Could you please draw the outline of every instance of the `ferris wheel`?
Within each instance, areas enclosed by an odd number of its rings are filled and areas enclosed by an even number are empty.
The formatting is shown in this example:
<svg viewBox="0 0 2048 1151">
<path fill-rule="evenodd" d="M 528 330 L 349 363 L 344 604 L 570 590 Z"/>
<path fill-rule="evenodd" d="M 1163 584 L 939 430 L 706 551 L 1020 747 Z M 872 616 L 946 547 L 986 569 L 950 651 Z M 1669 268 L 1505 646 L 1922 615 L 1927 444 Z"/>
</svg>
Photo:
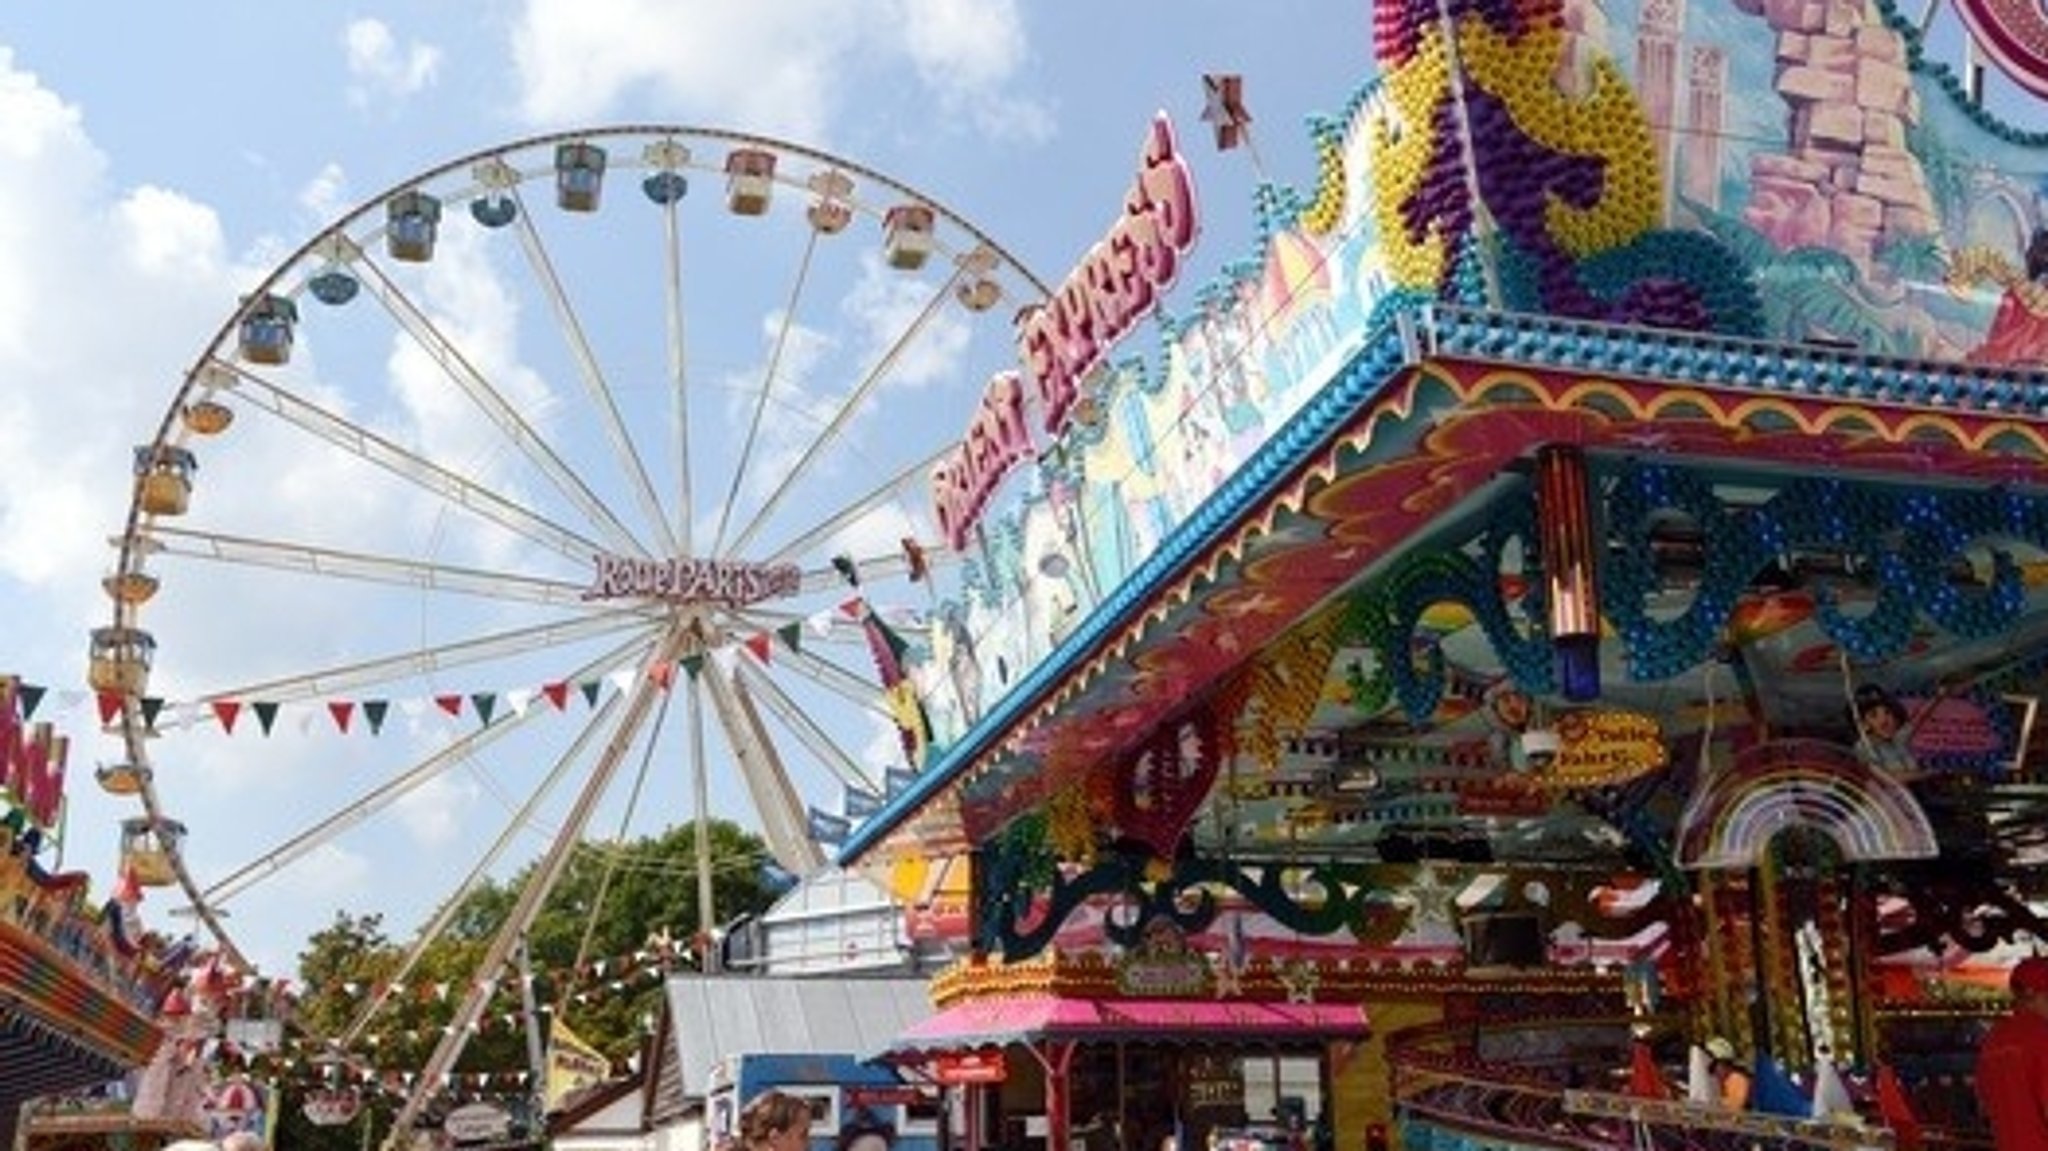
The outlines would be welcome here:
<svg viewBox="0 0 2048 1151">
<path fill-rule="evenodd" d="M 1012 317 L 1049 293 L 989 235 L 905 183 L 820 150 L 749 134 L 644 124 L 524 139 L 431 168 L 352 210 L 290 255 L 236 305 L 135 454 L 133 495 L 105 584 L 112 620 L 92 633 L 89 677 L 126 756 L 98 771 L 102 787 L 138 798 L 125 865 L 138 882 L 177 888 L 229 956 L 240 960 L 224 911 L 266 880 L 322 866 L 331 851 L 458 778 L 498 825 L 476 839 L 473 875 L 546 846 L 528 893 L 535 908 L 576 838 L 639 818 L 678 823 L 717 814 L 757 828 L 781 868 L 801 876 L 824 863 L 813 815 L 881 797 L 902 751 L 901 649 L 921 644 L 942 606 L 937 578 L 975 560 L 946 547 L 931 515 L 930 472 L 969 428 L 989 378 L 1016 362 Z M 180 802 L 211 786 L 245 790 L 249 813 L 229 835 L 196 825 L 186 845 Z M 700 906 L 709 907 L 709 870 L 699 862 Z"/>
</svg>

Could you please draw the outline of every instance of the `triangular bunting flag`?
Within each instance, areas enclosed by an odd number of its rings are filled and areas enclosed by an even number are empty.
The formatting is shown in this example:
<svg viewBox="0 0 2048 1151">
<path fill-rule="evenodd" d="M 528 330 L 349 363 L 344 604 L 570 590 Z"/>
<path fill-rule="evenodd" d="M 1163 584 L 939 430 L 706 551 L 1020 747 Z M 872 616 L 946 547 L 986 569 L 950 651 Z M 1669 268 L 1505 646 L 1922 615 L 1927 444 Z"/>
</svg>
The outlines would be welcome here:
<svg viewBox="0 0 2048 1151">
<path fill-rule="evenodd" d="M 32 719 L 46 692 L 46 687 L 22 683 L 19 687 L 18 697 L 20 701 L 24 720 Z"/>
<path fill-rule="evenodd" d="M 461 695 L 438 695 L 434 697 L 434 704 L 451 717 L 460 717 L 462 701 Z"/>
<path fill-rule="evenodd" d="M 530 705 L 536 693 L 529 689 L 510 689 L 504 693 L 505 702 L 513 714 L 523 716 Z"/>
<path fill-rule="evenodd" d="M 544 684 L 541 688 L 541 694 L 558 710 L 563 710 L 566 706 L 568 687 L 567 682 L 557 681 Z"/>
<path fill-rule="evenodd" d="M 1899 1151 L 1919 1151 L 1922 1144 L 1923 1130 L 1907 1094 L 1894 1069 L 1888 1064 L 1881 1064 L 1877 1069 L 1875 1087 L 1878 1112 L 1893 1132 Z"/>
<path fill-rule="evenodd" d="M 144 719 L 146 728 L 155 728 L 158 715 L 162 712 L 165 702 L 162 698 L 145 696 L 140 701 L 140 711 Z"/>
<path fill-rule="evenodd" d="M 387 715 L 389 706 L 388 701 L 380 700 L 365 700 L 361 705 L 363 715 L 373 736 L 380 734 Z"/>
<path fill-rule="evenodd" d="M 839 611 L 850 619 L 859 619 L 865 612 L 865 603 L 859 596 L 843 602 L 839 605 Z"/>
<path fill-rule="evenodd" d="M 486 692 L 472 693 L 470 698 L 482 725 L 488 726 L 492 719 L 495 710 L 496 698 L 494 693 Z"/>
<path fill-rule="evenodd" d="M 651 681 L 664 690 L 669 689 L 672 684 L 675 664 L 663 662 L 649 665 L 648 676 Z"/>
<path fill-rule="evenodd" d="M 771 650 L 771 636 L 764 632 L 749 636 L 744 642 L 747 650 L 751 652 L 759 662 L 766 664 L 770 662 Z"/>
<path fill-rule="evenodd" d="M 630 668 L 621 668 L 614 671 L 607 677 L 619 692 L 625 692 L 631 688 L 638 674 L 636 669 Z"/>
<path fill-rule="evenodd" d="M 790 623 L 777 628 L 775 633 L 792 652 L 801 652 L 801 640 L 803 625 L 799 623 Z"/>
<path fill-rule="evenodd" d="M 265 702 L 259 701 L 251 705 L 264 735 L 269 736 L 279 711 L 279 704 L 275 702 Z"/>
<path fill-rule="evenodd" d="M 122 704 L 122 700 L 119 695 L 105 692 L 100 692 L 97 698 L 99 716 L 102 725 L 111 724 L 120 713 Z"/>
<path fill-rule="evenodd" d="M 588 706 L 595 706 L 597 702 L 602 685 L 602 680 L 587 680 L 579 683 L 579 689 Z"/>
<path fill-rule="evenodd" d="M 348 733 L 354 710 L 354 703 L 347 701 L 329 701 L 328 710 L 339 731 L 344 734 Z"/>
<path fill-rule="evenodd" d="M 693 680 L 700 674 L 704 660 L 702 653 L 693 653 L 682 658 L 680 662 L 687 675 Z"/>
<path fill-rule="evenodd" d="M 809 631 L 815 636 L 822 639 L 829 639 L 832 633 L 833 621 L 833 615 L 831 609 L 820 609 L 806 618 L 805 624 Z"/>
</svg>

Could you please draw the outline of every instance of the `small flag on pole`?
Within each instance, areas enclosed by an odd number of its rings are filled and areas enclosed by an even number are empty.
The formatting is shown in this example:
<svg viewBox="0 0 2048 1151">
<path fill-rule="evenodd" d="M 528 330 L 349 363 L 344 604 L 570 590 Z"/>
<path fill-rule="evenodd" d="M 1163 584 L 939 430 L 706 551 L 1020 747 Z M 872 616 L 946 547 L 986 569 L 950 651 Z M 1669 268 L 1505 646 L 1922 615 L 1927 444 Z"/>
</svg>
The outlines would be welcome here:
<svg viewBox="0 0 2048 1151">
<path fill-rule="evenodd" d="M 1224 151 L 1232 150 L 1247 141 L 1252 118 L 1242 101 L 1242 78 L 1239 74 L 1204 74 L 1205 105 L 1201 119 L 1213 126 L 1217 149 Z"/>
</svg>

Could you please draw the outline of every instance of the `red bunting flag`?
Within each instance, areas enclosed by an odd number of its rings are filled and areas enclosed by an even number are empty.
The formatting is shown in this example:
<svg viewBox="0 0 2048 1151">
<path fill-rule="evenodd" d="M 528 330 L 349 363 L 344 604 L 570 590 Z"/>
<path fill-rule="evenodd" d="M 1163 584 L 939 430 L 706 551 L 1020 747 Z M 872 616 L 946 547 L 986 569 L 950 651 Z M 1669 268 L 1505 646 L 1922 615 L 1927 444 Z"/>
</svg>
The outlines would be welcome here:
<svg viewBox="0 0 2048 1151">
<path fill-rule="evenodd" d="M 759 662 L 766 664 L 770 663 L 772 638 L 771 633 L 765 632 L 759 632 L 748 637 L 744 642 L 745 647 L 752 653 Z"/>
<path fill-rule="evenodd" d="M 1247 139 L 1252 118 L 1242 101 L 1242 76 L 1235 74 L 1206 74 L 1203 78 L 1206 104 L 1200 118 L 1214 127 L 1217 149 L 1226 151 L 1236 148 Z"/>
<path fill-rule="evenodd" d="M 118 694 L 102 692 L 97 695 L 98 711 L 102 725 L 111 724 L 121 712 L 122 698 Z"/>
<path fill-rule="evenodd" d="M 650 665 L 647 670 L 648 678 L 657 686 L 663 690 L 668 690 L 672 684 L 674 672 L 674 664 L 669 662 L 657 662 Z"/>
<path fill-rule="evenodd" d="M 242 706 L 237 700 L 217 700 L 212 703 L 212 711 L 226 734 L 232 734 Z"/>
<path fill-rule="evenodd" d="M 859 596 L 840 603 L 839 608 L 841 613 L 852 619 L 860 619 L 865 613 L 865 603 Z"/>
<path fill-rule="evenodd" d="M 331 701 L 328 705 L 328 709 L 339 731 L 345 735 L 349 730 L 354 706 L 350 701 Z"/>
<path fill-rule="evenodd" d="M 568 683 L 561 681 L 547 683 L 542 685 L 541 690 L 544 697 L 558 710 L 565 710 L 568 691 Z"/>
<path fill-rule="evenodd" d="M 462 705 L 462 697 L 458 695 L 450 695 L 439 695 L 434 698 L 436 705 L 447 714 L 452 717 L 460 717 Z"/>
</svg>

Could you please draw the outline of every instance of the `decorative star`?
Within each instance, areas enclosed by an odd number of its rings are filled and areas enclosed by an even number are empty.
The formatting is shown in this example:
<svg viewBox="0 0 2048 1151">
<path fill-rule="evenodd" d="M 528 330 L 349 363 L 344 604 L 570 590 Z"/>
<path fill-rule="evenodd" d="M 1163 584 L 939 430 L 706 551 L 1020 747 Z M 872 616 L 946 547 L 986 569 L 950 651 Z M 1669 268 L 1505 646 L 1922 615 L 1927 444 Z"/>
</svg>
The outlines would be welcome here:
<svg viewBox="0 0 2048 1151">
<path fill-rule="evenodd" d="M 1423 864 L 1418 869 L 1407 890 L 1398 898 L 1412 909 L 1413 927 L 1438 926 L 1449 928 L 1453 925 L 1452 909 L 1457 892 L 1455 888 L 1445 885 L 1432 864 Z"/>
<path fill-rule="evenodd" d="M 1289 961 L 1281 967 L 1279 977 L 1285 989 L 1288 1003 L 1314 1003 L 1320 975 L 1316 965 L 1310 960 L 1297 958 Z"/>
</svg>

